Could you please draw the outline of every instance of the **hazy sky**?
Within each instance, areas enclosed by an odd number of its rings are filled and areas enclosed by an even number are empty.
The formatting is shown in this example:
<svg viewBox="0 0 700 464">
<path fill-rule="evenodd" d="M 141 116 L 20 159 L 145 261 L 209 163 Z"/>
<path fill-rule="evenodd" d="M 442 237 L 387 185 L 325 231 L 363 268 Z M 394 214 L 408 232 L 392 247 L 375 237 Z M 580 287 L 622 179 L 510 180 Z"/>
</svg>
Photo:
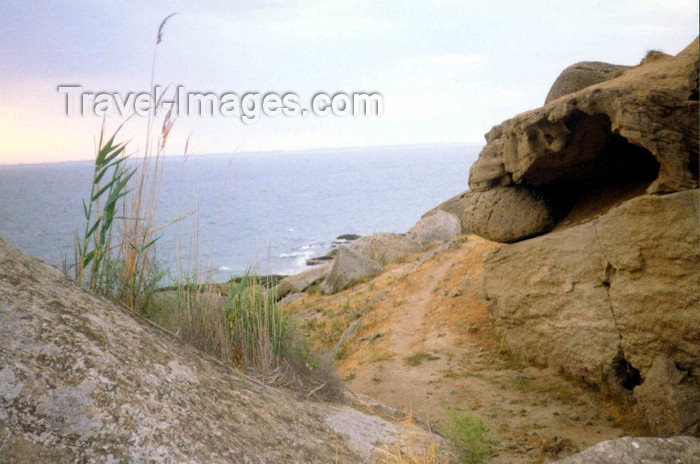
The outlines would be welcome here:
<svg viewBox="0 0 700 464">
<path fill-rule="evenodd" d="M 28 1 L 0 0 L 0 163 L 58 161 L 93 157 L 93 138 L 99 131 L 100 117 L 66 117 L 63 96 L 56 89 L 61 84 L 81 84 L 86 90 L 120 92 L 148 90 L 154 41 L 159 22 L 169 13 L 180 12 L 168 22 L 158 53 L 155 82 L 165 85 L 183 85 L 188 91 L 297 93 L 304 106 L 316 92 L 380 92 L 384 98 L 384 117 L 378 118 L 276 116 L 247 126 L 237 118 L 178 118 L 167 151 L 182 154 L 186 137 L 191 134 L 190 152 L 198 153 L 447 142 L 483 142 L 483 135 L 494 125 L 518 113 L 541 105 L 553 80 L 563 68 L 577 61 L 590 60 L 636 65 L 650 48 L 676 54 L 698 35 L 698 0 L 560 1 L 286 1 Z M 125 135 L 134 136 L 134 148 L 143 142 L 143 121 L 130 120 Z M 117 126 L 119 118 L 108 118 L 109 127 Z"/>
</svg>

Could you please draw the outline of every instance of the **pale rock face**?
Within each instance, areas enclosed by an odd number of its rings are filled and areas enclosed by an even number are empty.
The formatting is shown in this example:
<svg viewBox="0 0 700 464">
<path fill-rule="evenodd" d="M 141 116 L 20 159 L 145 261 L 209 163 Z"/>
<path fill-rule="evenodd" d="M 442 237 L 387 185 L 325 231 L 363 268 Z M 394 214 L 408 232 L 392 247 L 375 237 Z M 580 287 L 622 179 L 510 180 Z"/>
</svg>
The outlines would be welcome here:
<svg viewBox="0 0 700 464">
<path fill-rule="evenodd" d="M 300 273 L 282 279 L 276 288 L 277 297 L 281 298 L 293 293 L 297 293 L 302 292 L 312 285 L 324 280 L 330 271 L 331 265 L 329 262 L 328 264 L 317 266 Z"/>
<path fill-rule="evenodd" d="M 402 235 L 394 233 L 383 233 L 385 232 L 359 238 L 350 245 L 351 250 L 379 263 L 383 265 L 396 263 L 404 261 L 408 255 L 422 251 L 422 244 L 407 235 Z"/>
<path fill-rule="evenodd" d="M 470 194 L 469 189 L 447 200 L 434 208 L 423 214 L 422 218 L 425 218 L 433 214 L 438 211 L 444 211 L 452 214 L 460 220 L 461 229 L 461 233 L 468 233 L 468 230 L 464 226 L 462 218 L 466 203 Z"/>
<path fill-rule="evenodd" d="M 586 450 L 551 464 L 669 464 L 700 464 L 700 439 L 686 436 L 668 438 L 654 438 L 626 437 L 602 442 Z"/>
<path fill-rule="evenodd" d="M 183 345 L 170 334 L 133 316 L 126 310 L 84 291 L 78 284 L 44 262 L 25 256 L 0 238 L 0 463 L 124 463 L 128 462 L 229 464 L 234 463 L 368 463 L 376 448 L 398 440 L 420 448 L 433 436 L 423 431 L 416 432 L 341 405 L 298 401 L 288 394 L 253 381 L 239 371 L 217 362 L 192 347 Z M 372 435 L 355 432 L 359 430 L 374 430 Z"/>
<path fill-rule="evenodd" d="M 345 247 L 340 247 L 336 255 L 333 260 L 330 271 L 321 285 L 321 290 L 327 294 L 337 293 L 355 283 L 380 273 L 383 271 L 383 267 L 375 261 L 363 255 Z"/>
<path fill-rule="evenodd" d="M 436 210 L 433 214 L 424 216 L 420 221 L 407 232 L 406 237 L 415 241 L 425 246 L 434 243 L 440 243 L 448 241 L 452 239 L 460 233 L 461 229 L 461 223 L 457 216 L 451 213 L 440 210 Z"/>
<path fill-rule="evenodd" d="M 618 383 L 629 389 L 635 386 L 631 375 L 637 370 L 641 380 L 645 380 L 657 356 L 665 355 L 687 371 L 696 372 L 700 364 L 700 319 L 697 312 L 700 307 L 700 244 L 698 233 L 700 194 L 696 189 L 662 196 L 644 195 L 630 200 L 592 221 L 494 250 L 484 258 L 484 296 L 497 326 L 505 335 L 510 347 L 517 353 L 537 362 L 560 367 L 573 376 L 603 386 Z M 698 389 L 698 379 L 689 377 L 686 382 L 690 389 Z M 629 368 L 626 373 L 619 370 L 621 365 Z"/>
</svg>

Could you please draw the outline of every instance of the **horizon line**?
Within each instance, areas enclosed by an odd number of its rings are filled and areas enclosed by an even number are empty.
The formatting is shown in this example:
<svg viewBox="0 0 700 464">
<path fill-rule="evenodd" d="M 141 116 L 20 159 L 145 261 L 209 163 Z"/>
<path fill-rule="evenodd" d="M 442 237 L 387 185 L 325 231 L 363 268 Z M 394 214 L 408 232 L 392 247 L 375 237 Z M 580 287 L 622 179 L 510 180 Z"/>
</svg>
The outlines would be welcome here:
<svg viewBox="0 0 700 464">
<path fill-rule="evenodd" d="M 193 154 L 187 154 L 188 157 L 213 156 L 250 155 L 260 155 L 282 153 L 316 152 L 338 150 L 368 149 L 385 148 L 393 148 L 408 147 L 460 145 L 467 146 L 483 146 L 484 142 L 425 142 L 421 143 L 370 145 L 303 148 L 262 150 L 223 152 L 213 152 Z M 25 166 L 51 164 L 81 163 L 94 161 L 94 156 L 90 158 L 85 158 L 70 160 L 29 162 L 13 162 L 5 163 L 0 160 L 0 167 L 7 166 Z M 184 153 L 171 154 L 163 155 L 163 158 L 185 157 Z M 143 156 L 138 157 L 134 155 L 133 159 L 143 159 Z"/>
</svg>

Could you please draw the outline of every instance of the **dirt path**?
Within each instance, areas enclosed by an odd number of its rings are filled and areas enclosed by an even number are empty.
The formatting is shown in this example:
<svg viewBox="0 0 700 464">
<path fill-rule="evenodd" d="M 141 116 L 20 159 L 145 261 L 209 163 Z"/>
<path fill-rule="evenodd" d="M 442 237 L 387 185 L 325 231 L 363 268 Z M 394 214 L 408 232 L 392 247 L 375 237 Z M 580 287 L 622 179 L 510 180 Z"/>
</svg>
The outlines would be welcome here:
<svg viewBox="0 0 700 464">
<path fill-rule="evenodd" d="M 351 391 L 368 395 L 389 406 L 410 412 L 439 431 L 444 428 L 446 408 L 472 413 L 488 424 L 499 444 L 499 450 L 486 462 L 501 463 L 537 463 L 571 454 L 603 440 L 630 433 L 621 428 L 614 405 L 606 405 L 588 389 L 564 379 L 549 369 L 523 366 L 508 356 L 505 346 L 494 331 L 486 308 L 477 296 L 482 273 L 481 256 L 497 245 L 481 240 L 469 240 L 458 245 L 456 249 L 441 253 L 421 265 L 409 264 L 403 265 L 369 282 L 332 297 L 306 297 L 290 305 L 292 311 L 301 317 L 310 335 L 315 336 L 321 346 L 332 346 L 346 327 L 359 317 L 363 320 L 339 353 L 339 369 Z"/>
</svg>

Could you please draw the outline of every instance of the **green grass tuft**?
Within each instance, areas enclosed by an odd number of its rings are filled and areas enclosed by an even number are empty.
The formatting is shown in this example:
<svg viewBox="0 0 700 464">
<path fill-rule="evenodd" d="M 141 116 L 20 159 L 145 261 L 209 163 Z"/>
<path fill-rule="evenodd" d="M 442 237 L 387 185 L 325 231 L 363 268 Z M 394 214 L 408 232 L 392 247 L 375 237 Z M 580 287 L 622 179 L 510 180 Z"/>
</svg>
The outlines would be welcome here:
<svg viewBox="0 0 700 464">
<path fill-rule="evenodd" d="M 460 461 L 464 464 L 480 464 L 484 462 L 484 458 L 490 454 L 494 448 L 494 441 L 486 424 L 472 414 L 465 412 L 461 413 L 449 408 L 446 412 L 448 423 L 445 430 L 445 436 L 452 441 L 460 453 Z"/>
</svg>

